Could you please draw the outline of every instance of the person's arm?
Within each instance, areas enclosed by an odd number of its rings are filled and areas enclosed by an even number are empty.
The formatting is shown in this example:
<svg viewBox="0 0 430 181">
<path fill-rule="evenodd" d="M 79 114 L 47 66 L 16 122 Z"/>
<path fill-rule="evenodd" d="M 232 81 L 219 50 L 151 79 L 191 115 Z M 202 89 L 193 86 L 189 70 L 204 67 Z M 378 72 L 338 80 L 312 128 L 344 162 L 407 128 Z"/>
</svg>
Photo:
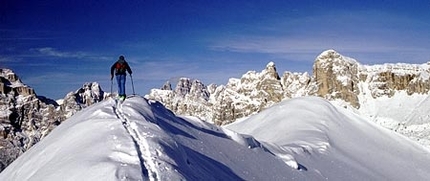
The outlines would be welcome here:
<svg viewBox="0 0 430 181">
<path fill-rule="evenodd" d="M 126 61 L 126 68 L 129 74 L 131 75 L 132 73 L 132 71 L 128 63 Z"/>
<path fill-rule="evenodd" d="M 114 76 L 114 72 L 115 66 L 116 63 L 114 63 L 111 67 L 111 80 L 112 80 Z"/>
</svg>

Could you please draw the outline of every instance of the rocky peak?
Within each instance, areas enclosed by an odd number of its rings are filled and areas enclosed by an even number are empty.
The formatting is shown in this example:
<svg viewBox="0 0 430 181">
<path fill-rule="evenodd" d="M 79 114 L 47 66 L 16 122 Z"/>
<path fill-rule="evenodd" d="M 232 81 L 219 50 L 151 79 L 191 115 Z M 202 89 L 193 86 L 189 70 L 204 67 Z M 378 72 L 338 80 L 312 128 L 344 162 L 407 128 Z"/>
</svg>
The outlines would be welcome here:
<svg viewBox="0 0 430 181">
<path fill-rule="evenodd" d="M 333 62 L 337 62 L 341 64 L 346 64 L 344 63 L 353 64 L 357 64 L 358 62 L 354 59 L 347 57 L 346 57 L 342 55 L 336 51 L 332 49 L 330 49 L 325 51 L 324 51 L 317 56 L 316 61 L 325 62 L 329 62 L 327 63 Z"/>
<path fill-rule="evenodd" d="M 193 80 L 191 86 L 189 94 L 196 98 L 201 98 L 207 101 L 209 98 L 209 93 L 206 86 L 199 80 Z"/>
<path fill-rule="evenodd" d="M 75 113 L 93 104 L 101 101 L 105 99 L 110 95 L 102 90 L 100 86 L 97 82 L 90 82 L 82 84 L 82 87 L 73 92 L 68 93 L 65 97 L 61 102 L 60 106 L 66 117 L 67 118 L 71 116 Z"/>
<path fill-rule="evenodd" d="M 201 98 L 205 100 L 208 100 L 209 96 L 209 94 L 206 86 L 199 80 L 195 79 L 196 80 L 191 80 L 190 78 L 186 78 L 182 77 L 184 78 L 180 78 L 174 91 L 175 96 L 184 97 L 182 98 L 187 97 L 195 99 L 197 99 Z"/>
<path fill-rule="evenodd" d="M 31 87 L 25 85 L 13 71 L 8 69 L 1 69 L 0 74 L 0 154 L 0 171 L 3 169 L 20 155 L 46 136 L 49 132 L 69 117 L 80 110 L 90 105 L 103 100 L 109 95 L 103 92 L 99 84 L 95 82 L 90 83 L 86 83 L 80 88 L 74 92 L 69 92 L 60 105 L 55 101 L 45 97 L 36 95 Z"/>
<path fill-rule="evenodd" d="M 415 65 L 407 64 L 389 64 L 368 66 L 362 65 L 354 59 L 342 55 L 334 50 L 326 50 L 316 57 L 313 67 L 313 76 L 306 73 L 294 73 L 286 71 L 279 77 L 274 63 L 270 61 L 262 71 L 248 71 L 239 78 L 229 78 L 227 85 L 211 85 L 204 88 L 203 83 L 193 82 L 185 78 L 178 83 L 179 87 L 175 88 L 175 94 L 187 96 L 175 96 L 171 93 L 159 90 L 152 91 L 148 98 L 153 98 L 161 102 L 175 113 L 195 116 L 219 124 L 225 124 L 260 111 L 284 99 L 303 96 L 319 96 L 331 100 L 341 100 L 356 108 L 360 108 L 361 104 L 359 97 L 369 93 L 375 98 L 382 96 L 391 96 L 399 90 L 405 91 L 409 94 L 418 93 L 428 93 L 430 89 L 430 64 Z M 209 99 L 195 99 L 195 95 L 209 95 Z M 205 90 L 204 94 L 199 94 L 192 90 Z M 191 89 L 190 85 L 196 85 Z"/>
<path fill-rule="evenodd" d="M 312 77 L 307 72 L 303 73 L 301 73 L 285 71 L 281 79 L 281 83 L 284 91 L 284 98 L 289 98 L 305 96 L 310 95 L 316 95 L 317 87 Z"/>
<path fill-rule="evenodd" d="M 313 72 L 316 83 L 318 87 L 317 94 L 322 97 L 329 99 L 341 99 L 347 102 L 351 103 L 351 105 L 357 108 L 359 107 L 359 103 L 358 98 L 359 90 L 357 84 L 359 80 L 358 73 L 358 69 L 359 65 L 356 60 L 348 57 L 345 57 L 333 50 L 328 50 L 321 53 L 316 59 L 313 66 Z"/>
<path fill-rule="evenodd" d="M 1 75 L 0 73 L 1 77 L 2 77 L 10 81 L 11 82 L 17 82 L 21 84 L 22 84 L 21 80 L 18 77 L 13 71 L 9 69 L 3 69 L 5 68 L 1 69 L 0 68 L 1 72 Z"/>
<path fill-rule="evenodd" d="M 277 102 L 281 101 L 284 97 L 284 88 L 280 77 L 276 69 L 275 63 L 269 62 L 261 72 L 251 71 L 246 72 L 240 79 L 235 78 L 231 78 L 225 86 L 212 84 L 207 87 L 199 80 L 191 80 L 187 78 L 181 78 L 174 92 L 174 97 L 169 91 L 161 90 L 152 90 L 150 94 L 146 98 L 154 99 L 163 103 L 168 108 L 178 114 L 191 115 L 199 117 L 205 120 L 212 121 L 218 124 L 225 124 L 234 120 L 262 110 L 267 107 Z M 301 82 L 292 80 L 298 78 L 303 82 L 308 83 L 308 79 L 303 79 L 301 75 L 297 74 L 287 79 L 296 82 Z M 305 89 L 306 86 L 302 86 L 298 89 Z"/>
<path fill-rule="evenodd" d="M 183 77 L 179 79 L 177 84 L 174 90 L 167 88 L 171 86 L 166 86 L 167 82 L 163 87 L 166 89 L 152 89 L 149 95 L 146 95 L 146 98 L 159 101 L 163 103 L 167 108 L 171 110 L 177 114 L 186 115 L 192 115 L 198 117 L 202 119 L 207 120 L 211 118 L 211 116 L 208 104 L 210 94 L 208 88 L 199 80 L 191 80 L 193 79 Z M 215 89 L 212 84 L 211 90 Z"/>
<path fill-rule="evenodd" d="M 22 82 L 19 78 L 12 70 L 8 69 L 0 69 L 0 94 L 12 94 L 15 96 L 21 95 L 25 96 L 30 95 L 35 95 L 35 94 L 34 90 L 30 87 L 22 83 Z"/>
<path fill-rule="evenodd" d="M 332 49 L 328 49 L 330 50 L 326 50 L 322 52 L 317 56 L 316 61 L 335 61 L 342 57 L 338 52 Z"/>
<path fill-rule="evenodd" d="M 175 94 L 179 96 L 185 97 L 185 95 L 186 95 L 190 92 L 191 88 L 191 80 L 188 78 L 180 78 L 176 86 L 175 90 Z"/>
<path fill-rule="evenodd" d="M 373 98 L 384 96 L 392 97 L 397 91 L 405 91 L 410 95 L 414 93 L 424 94 L 430 90 L 430 68 L 429 63 L 421 64 L 407 64 L 403 63 L 376 65 L 362 65 L 353 59 L 342 55 L 333 50 L 327 50 L 320 54 L 316 59 L 313 68 L 315 81 L 318 86 L 317 95 L 331 100 L 336 99 L 340 99 L 349 103 L 356 108 L 360 107 L 358 95 L 364 92 L 369 92 Z"/>
<path fill-rule="evenodd" d="M 161 90 L 172 90 L 171 84 L 170 81 L 168 81 L 162 86 Z"/>
<path fill-rule="evenodd" d="M 106 96 L 104 92 L 101 88 L 99 84 L 97 82 L 93 82 L 91 83 L 87 83 L 83 84 L 82 88 L 78 89 L 76 92 L 77 97 L 77 101 L 87 105 L 88 106 L 94 104 L 94 103 L 102 101 Z"/>
<path fill-rule="evenodd" d="M 274 62 L 269 62 L 266 66 L 266 67 L 262 72 L 263 75 L 267 75 L 267 77 L 272 78 L 277 80 L 281 80 L 280 79 L 278 72 L 276 71 L 276 67 Z"/>
<path fill-rule="evenodd" d="M 44 97 L 36 95 L 32 88 L 24 84 L 12 70 L 6 69 L 1 69 L 0 74 L 0 108 L 0 154 L 0 171 L 4 168 L 21 154 L 35 144 L 60 123 L 63 119 L 56 109 L 58 105 L 54 101 Z"/>
</svg>

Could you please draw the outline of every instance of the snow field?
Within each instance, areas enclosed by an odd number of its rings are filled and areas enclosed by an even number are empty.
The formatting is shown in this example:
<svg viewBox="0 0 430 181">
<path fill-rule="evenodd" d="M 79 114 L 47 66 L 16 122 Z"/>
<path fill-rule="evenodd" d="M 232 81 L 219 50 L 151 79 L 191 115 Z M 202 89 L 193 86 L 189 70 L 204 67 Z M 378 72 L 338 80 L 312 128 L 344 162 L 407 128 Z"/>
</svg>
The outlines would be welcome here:
<svg viewBox="0 0 430 181">
<path fill-rule="evenodd" d="M 194 118 L 178 117 L 157 102 L 150 102 L 138 96 L 125 100 L 122 104 L 118 104 L 112 99 L 96 104 L 78 113 L 57 128 L 43 140 L 20 157 L 0 174 L 0 180 L 160 180 L 275 180 L 304 179 L 302 173 L 288 166 L 280 159 L 261 147 L 250 147 L 239 144 L 234 140 L 247 140 L 243 138 L 232 139 L 219 127 Z"/>
<path fill-rule="evenodd" d="M 337 180 L 424 180 L 430 176 L 429 172 L 430 168 L 428 164 L 430 160 L 429 152 L 420 145 L 392 131 L 382 128 L 375 123 L 370 122 L 345 108 L 336 106 L 321 98 L 313 97 L 303 97 L 281 102 L 266 110 L 246 120 L 233 123 L 226 127 L 239 133 L 251 135 L 263 143 L 269 143 L 279 147 L 268 147 L 270 151 L 276 155 L 283 154 L 292 155 L 298 164 L 306 169 L 305 174 L 312 180 L 318 180 L 311 176 L 320 175 L 323 179 Z"/>
</svg>

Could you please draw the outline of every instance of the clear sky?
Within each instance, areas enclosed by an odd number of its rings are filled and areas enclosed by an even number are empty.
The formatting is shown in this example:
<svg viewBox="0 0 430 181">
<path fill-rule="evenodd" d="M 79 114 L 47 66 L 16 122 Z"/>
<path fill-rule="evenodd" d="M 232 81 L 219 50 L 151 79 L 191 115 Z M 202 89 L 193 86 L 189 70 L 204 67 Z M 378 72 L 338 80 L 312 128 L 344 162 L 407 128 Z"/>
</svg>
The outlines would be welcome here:
<svg viewBox="0 0 430 181">
<path fill-rule="evenodd" d="M 363 64 L 396 63 L 424 63 L 430 60 L 430 1 L 426 0 L 393 1 L 387 0 L 373 1 L 367 0 L 339 1 L 327 0 L 322 1 L 300 0 L 202 0 L 198 1 L 132 0 L 81 0 L 42 0 L 34 1 L 12 0 L 2 0 L 0 4 L 0 66 L 14 70 L 26 84 L 34 88 L 37 94 L 56 99 L 63 98 L 68 92 L 77 90 L 85 82 L 99 82 L 105 91 L 110 92 L 110 66 L 117 60 L 119 55 L 124 55 L 134 72 L 133 76 L 136 93 L 142 95 L 149 93 L 150 88 L 159 88 L 169 79 L 175 87 L 178 77 L 186 77 L 199 79 L 207 85 L 211 83 L 226 84 L 230 77 L 238 78 L 249 70 L 261 71 L 269 61 L 274 61 L 280 74 L 285 71 L 300 72 L 311 72 L 313 62 L 318 54 L 327 49 L 334 49 L 342 54 L 356 59 Z M 127 92 L 131 94 L 131 81 L 127 79 Z"/>
</svg>

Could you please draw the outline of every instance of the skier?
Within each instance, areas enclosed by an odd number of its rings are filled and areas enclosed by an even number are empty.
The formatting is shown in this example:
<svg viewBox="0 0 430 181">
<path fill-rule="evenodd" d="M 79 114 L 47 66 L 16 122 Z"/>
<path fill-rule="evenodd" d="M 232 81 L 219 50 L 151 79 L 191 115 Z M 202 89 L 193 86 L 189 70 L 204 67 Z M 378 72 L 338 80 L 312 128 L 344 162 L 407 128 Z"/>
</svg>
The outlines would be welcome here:
<svg viewBox="0 0 430 181">
<path fill-rule="evenodd" d="M 126 70 L 131 76 L 132 72 L 132 71 L 125 59 L 123 55 L 121 55 L 117 61 L 111 66 L 111 81 L 113 80 L 114 74 L 114 70 L 115 72 L 116 78 L 118 86 L 118 95 L 119 99 L 124 100 L 126 97 L 125 89 L 126 75 Z"/>
</svg>

